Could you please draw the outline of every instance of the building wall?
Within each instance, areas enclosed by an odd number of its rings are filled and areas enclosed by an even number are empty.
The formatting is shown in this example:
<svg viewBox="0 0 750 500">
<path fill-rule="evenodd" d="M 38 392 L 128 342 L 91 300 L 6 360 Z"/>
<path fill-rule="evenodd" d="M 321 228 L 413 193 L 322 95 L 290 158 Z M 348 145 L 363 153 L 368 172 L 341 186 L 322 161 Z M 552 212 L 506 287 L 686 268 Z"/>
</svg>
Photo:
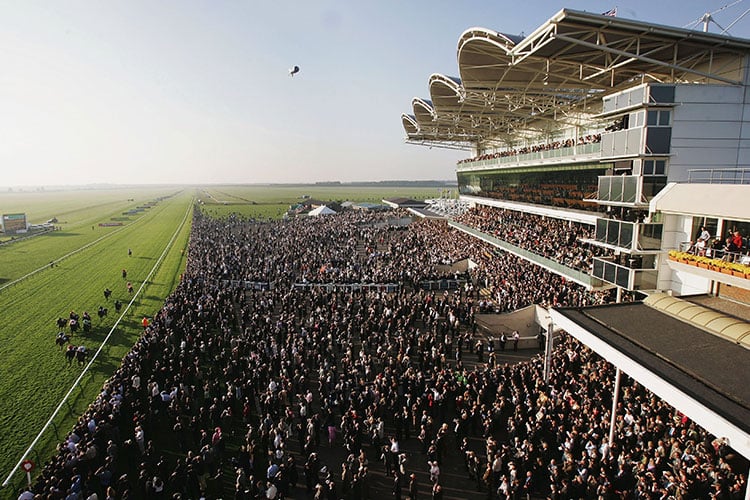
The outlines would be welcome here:
<svg viewBox="0 0 750 500">
<path fill-rule="evenodd" d="M 675 107 L 673 108 L 671 154 L 669 170 L 669 181 L 687 181 L 690 169 L 721 169 L 741 167 L 750 167 L 750 127 L 743 122 L 750 120 L 750 90 L 746 87 L 723 85 L 677 85 L 675 89 Z"/>
</svg>

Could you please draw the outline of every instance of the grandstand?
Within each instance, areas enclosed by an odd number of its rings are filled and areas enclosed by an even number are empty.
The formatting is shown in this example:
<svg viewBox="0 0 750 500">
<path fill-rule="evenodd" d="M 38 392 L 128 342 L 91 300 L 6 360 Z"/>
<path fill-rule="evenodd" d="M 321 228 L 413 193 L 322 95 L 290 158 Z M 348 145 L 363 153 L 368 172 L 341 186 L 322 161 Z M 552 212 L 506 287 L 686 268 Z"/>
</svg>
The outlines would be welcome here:
<svg viewBox="0 0 750 500">
<path fill-rule="evenodd" d="M 413 98 L 411 113 L 401 115 L 407 144 L 465 150 L 468 156 L 456 164 L 460 200 L 474 207 L 473 217 L 449 216 L 452 226 L 593 290 L 617 287 L 618 299 L 625 291 L 647 299 L 642 303 L 588 308 L 551 310 L 548 330 L 562 327 L 614 365 L 624 371 L 716 435 L 726 437 L 743 456 L 750 457 L 750 428 L 742 417 L 750 408 L 750 396 L 735 386 L 750 383 L 747 337 L 750 303 L 750 260 L 747 237 L 750 232 L 750 107 L 750 40 L 562 9 L 525 38 L 482 28 L 470 28 L 459 37 L 457 49 L 458 77 L 434 74 L 428 78 L 429 98 Z M 502 225 L 510 210 L 539 221 L 554 219 L 589 227 L 592 235 L 578 238 L 577 244 L 596 247 L 590 268 L 582 271 L 524 247 L 502 233 L 518 231 Z M 711 320 L 735 330 L 730 337 L 697 321 L 697 315 L 681 315 L 657 307 L 655 298 L 667 295 L 677 302 L 673 309 L 686 309 L 699 300 L 711 299 L 710 309 L 726 311 Z M 710 232 L 713 245 L 695 247 L 702 226 Z M 736 369 L 727 380 L 719 376 L 729 361 Z M 739 248 L 723 244 L 740 237 Z M 488 220 L 476 222 L 478 213 Z"/>
</svg>

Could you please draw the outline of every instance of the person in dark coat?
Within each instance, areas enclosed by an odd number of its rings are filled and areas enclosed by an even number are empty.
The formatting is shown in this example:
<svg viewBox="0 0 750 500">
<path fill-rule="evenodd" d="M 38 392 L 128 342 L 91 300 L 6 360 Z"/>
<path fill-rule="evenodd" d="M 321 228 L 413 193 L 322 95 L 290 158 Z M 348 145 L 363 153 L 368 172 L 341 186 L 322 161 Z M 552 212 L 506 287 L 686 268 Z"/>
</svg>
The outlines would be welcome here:
<svg viewBox="0 0 750 500">
<path fill-rule="evenodd" d="M 393 472 L 393 485 L 392 494 L 393 498 L 397 500 L 401 500 L 402 496 L 402 492 L 401 477 L 397 469 L 396 471 Z"/>
<path fill-rule="evenodd" d="M 417 480 L 416 474 L 412 473 L 410 476 L 410 479 L 408 487 L 409 500 L 417 500 L 418 489 Z"/>
</svg>

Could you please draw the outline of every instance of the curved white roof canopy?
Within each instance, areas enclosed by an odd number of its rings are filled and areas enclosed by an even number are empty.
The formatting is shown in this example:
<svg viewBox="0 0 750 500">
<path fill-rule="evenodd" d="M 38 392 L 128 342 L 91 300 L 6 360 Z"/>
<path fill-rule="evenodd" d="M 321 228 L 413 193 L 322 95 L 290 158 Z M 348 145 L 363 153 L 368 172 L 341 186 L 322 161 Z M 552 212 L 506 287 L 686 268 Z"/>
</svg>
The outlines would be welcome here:
<svg viewBox="0 0 750 500">
<path fill-rule="evenodd" d="M 402 124 L 408 136 L 416 136 L 419 132 L 419 126 L 414 115 L 406 114 L 402 114 Z"/>
<path fill-rule="evenodd" d="M 601 97 L 643 82 L 740 84 L 743 77 L 744 58 L 750 51 L 750 40 L 742 39 L 563 9 L 525 38 L 507 35 L 485 28 L 470 28 L 460 36 L 457 49 L 459 79 L 433 74 L 428 83 L 434 104 L 434 120 L 440 123 L 454 123 L 472 145 L 489 138 L 516 138 L 521 134 L 540 134 L 581 121 L 581 116 L 596 114 L 601 108 Z"/>
</svg>

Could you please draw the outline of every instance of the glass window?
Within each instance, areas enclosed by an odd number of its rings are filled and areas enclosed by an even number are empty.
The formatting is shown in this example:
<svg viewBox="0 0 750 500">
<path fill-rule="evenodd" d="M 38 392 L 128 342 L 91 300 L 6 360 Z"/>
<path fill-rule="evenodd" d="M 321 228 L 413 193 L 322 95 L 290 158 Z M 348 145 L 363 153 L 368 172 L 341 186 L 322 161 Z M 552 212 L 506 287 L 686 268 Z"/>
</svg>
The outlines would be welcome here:
<svg viewBox="0 0 750 500">
<path fill-rule="evenodd" d="M 646 146 L 646 152 L 653 154 L 667 154 L 670 152 L 671 136 L 671 127 L 647 127 Z"/>
<path fill-rule="evenodd" d="M 604 272 L 604 268 L 605 264 L 602 260 L 596 259 L 594 259 L 593 264 L 593 274 L 594 276 L 599 278 L 603 278 Z"/>
<path fill-rule="evenodd" d="M 596 227 L 595 238 L 597 241 L 604 242 L 606 241 L 606 238 L 608 226 L 608 220 L 601 218 L 596 220 Z"/>
<path fill-rule="evenodd" d="M 647 182 L 644 178 L 642 193 L 647 199 L 650 199 L 666 186 L 666 176 L 650 176 Z"/>
<path fill-rule="evenodd" d="M 603 279 L 611 283 L 615 283 L 616 282 L 615 278 L 616 274 L 616 266 L 611 263 L 605 263 L 604 271 L 603 275 Z"/>
<path fill-rule="evenodd" d="M 649 90 L 650 90 L 650 98 L 652 102 L 665 103 L 674 103 L 675 86 L 651 86 Z"/>
<path fill-rule="evenodd" d="M 634 224 L 625 222 L 623 222 L 620 227 L 619 241 L 618 246 L 626 248 L 632 248 Z"/>
<path fill-rule="evenodd" d="M 662 175 L 666 175 L 666 160 L 644 160 L 643 163 L 642 174 L 645 176 Z"/>
<path fill-rule="evenodd" d="M 663 127 L 670 126 L 671 113 L 670 110 L 649 110 L 647 113 L 647 126 L 658 126 Z"/>
<path fill-rule="evenodd" d="M 618 235 L 619 225 L 618 221 L 613 220 L 609 220 L 607 229 L 606 242 L 607 243 L 614 246 L 618 245 Z"/>
<path fill-rule="evenodd" d="M 629 280 L 630 270 L 627 268 L 619 266 L 616 266 L 616 279 L 615 284 L 623 288 L 629 288 Z"/>
</svg>

